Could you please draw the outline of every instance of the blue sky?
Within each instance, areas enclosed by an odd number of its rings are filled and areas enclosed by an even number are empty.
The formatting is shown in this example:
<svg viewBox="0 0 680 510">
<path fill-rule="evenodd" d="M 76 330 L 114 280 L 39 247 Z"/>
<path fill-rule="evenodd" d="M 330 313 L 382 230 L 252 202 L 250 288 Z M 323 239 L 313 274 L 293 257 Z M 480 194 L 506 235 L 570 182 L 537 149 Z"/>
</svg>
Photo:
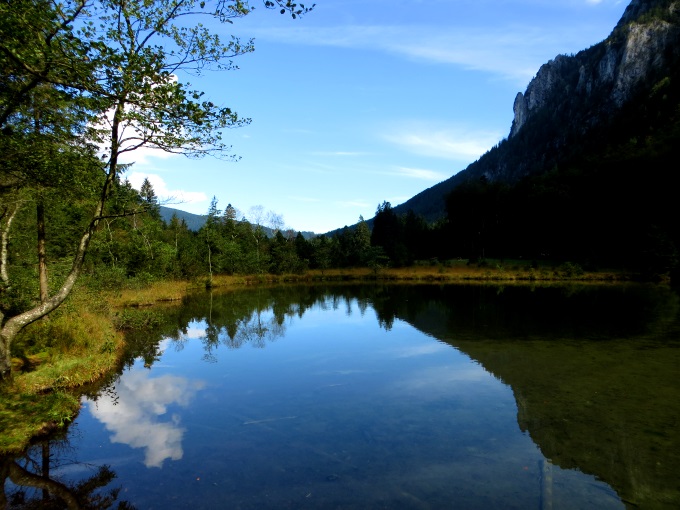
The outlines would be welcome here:
<svg viewBox="0 0 680 510">
<path fill-rule="evenodd" d="M 463 169 L 507 135 L 513 118 L 512 105 L 517 93 L 524 90 L 541 65 L 557 55 L 575 53 L 605 39 L 624 12 L 628 0 L 317 0 L 314 12 L 297 21 L 265 9 L 255 0 L 256 12 L 220 29 L 222 33 L 255 38 L 255 52 L 235 59 L 240 70 L 209 73 L 189 81 L 214 101 L 252 119 L 250 126 L 227 131 L 226 138 L 241 161 L 231 162 L 209 158 L 194 160 L 144 151 L 131 154 L 132 168 L 125 174 L 137 188 L 147 175 L 161 199 L 171 198 L 169 206 L 204 215 L 214 195 L 222 210 L 229 202 L 246 216 L 254 205 L 283 216 L 286 227 L 320 233 L 355 223 L 361 215 L 370 219 L 384 199 L 396 205 Z"/>
</svg>

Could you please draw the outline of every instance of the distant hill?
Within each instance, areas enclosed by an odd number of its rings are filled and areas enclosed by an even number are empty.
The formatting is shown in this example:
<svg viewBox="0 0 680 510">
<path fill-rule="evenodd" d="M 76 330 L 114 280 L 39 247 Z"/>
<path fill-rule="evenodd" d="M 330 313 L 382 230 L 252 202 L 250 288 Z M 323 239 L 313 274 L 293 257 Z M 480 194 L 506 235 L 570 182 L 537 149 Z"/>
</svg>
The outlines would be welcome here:
<svg viewBox="0 0 680 510">
<path fill-rule="evenodd" d="M 160 216 L 167 225 L 175 214 L 180 220 L 184 220 L 189 229 L 196 232 L 205 224 L 208 215 L 199 215 L 176 209 L 162 206 L 160 208 Z M 303 231 L 302 234 L 305 239 L 310 239 L 316 236 L 315 232 Z M 275 232 L 271 229 L 263 226 L 263 230 L 268 237 L 273 237 Z"/>
<path fill-rule="evenodd" d="M 180 220 L 184 220 L 188 228 L 193 231 L 198 231 L 203 225 L 207 219 L 207 215 L 199 215 L 176 209 L 163 206 L 160 206 L 160 213 L 161 217 L 166 224 L 169 224 L 174 214 Z"/>
<path fill-rule="evenodd" d="M 674 116 L 678 110 L 678 93 L 680 50 L 680 4 L 673 0 L 632 0 L 609 38 L 572 56 L 560 55 L 542 66 L 523 94 L 519 92 L 514 103 L 514 119 L 508 137 L 461 172 L 421 192 L 393 209 L 398 214 L 405 214 L 409 209 L 432 223 L 446 216 L 445 197 L 463 183 L 483 178 L 489 182 L 513 185 L 527 178 L 553 171 L 571 161 L 589 161 L 606 157 L 606 147 L 625 147 L 628 142 L 640 144 L 651 136 L 657 141 L 663 132 L 673 137 Z M 666 149 L 672 143 L 664 141 Z"/>
</svg>

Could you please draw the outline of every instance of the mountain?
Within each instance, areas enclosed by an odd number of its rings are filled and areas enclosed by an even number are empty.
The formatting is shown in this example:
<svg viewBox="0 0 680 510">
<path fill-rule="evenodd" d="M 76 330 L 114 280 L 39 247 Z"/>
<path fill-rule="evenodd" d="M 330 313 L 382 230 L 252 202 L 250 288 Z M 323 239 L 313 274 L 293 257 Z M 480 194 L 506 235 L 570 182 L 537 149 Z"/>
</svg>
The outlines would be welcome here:
<svg viewBox="0 0 680 510">
<path fill-rule="evenodd" d="M 393 209 L 400 215 L 412 210 L 431 222 L 446 217 L 446 196 L 463 183 L 477 180 L 512 185 L 528 178 L 546 173 L 577 160 L 602 159 L 651 137 L 658 143 L 660 137 L 676 136 L 680 75 L 680 2 L 671 0 L 633 0 L 617 25 L 607 39 L 574 55 L 560 55 L 542 66 L 525 91 L 517 95 L 514 104 L 514 118 L 508 137 L 465 169 L 446 180 L 416 195 Z M 675 142 L 663 139 L 666 148 Z M 604 154 L 606 146 L 610 152 L 608 156 Z"/>
<path fill-rule="evenodd" d="M 203 226 L 207 219 L 207 215 L 198 215 L 175 209 L 163 206 L 160 206 L 160 216 L 167 225 L 175 214 L 179 220 L 183 220 L 189 229 L 195 232 L 199 230 Z M 262 228 L 266 235 L 271 238 L 275 235 L 274 231 L 271 228 L 262 226 Z M 305 239 L 310 239 L 316 236 L 314 232 L 303 231 L 301 233 Z"/>
<path fill-rule="evenodd" d="M 207 219 L 207 215 L 199 215 L 176 209 L 163 206 L 160 206 L 160 213 L 161 217 L 166 224 L 169 224 L 174 214 L 180 220 L 184 221 L 189 229 L 193 231 L 198 231 L 203 225 Z"/>
</svg>

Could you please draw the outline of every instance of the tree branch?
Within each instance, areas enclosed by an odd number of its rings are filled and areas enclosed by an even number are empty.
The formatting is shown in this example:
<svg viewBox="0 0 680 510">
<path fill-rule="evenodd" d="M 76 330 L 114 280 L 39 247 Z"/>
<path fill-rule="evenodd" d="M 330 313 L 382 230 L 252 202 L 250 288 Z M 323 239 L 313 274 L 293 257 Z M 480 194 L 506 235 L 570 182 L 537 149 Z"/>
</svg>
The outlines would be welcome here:
<svg viewBox="0 0 680 510">
<path fill-rule="evenodd" d="M 4 208 L 0 222 L 6 217 L 7 218 L 2 226 L 2 231 L 0 235 L 0 279 L 5 286 L 9 285 L 8 264 L 8 251 L 9 235 L 12 223 L 20 207 L 20 202 L 15 202 L 12 206 Z"/>
</svg>

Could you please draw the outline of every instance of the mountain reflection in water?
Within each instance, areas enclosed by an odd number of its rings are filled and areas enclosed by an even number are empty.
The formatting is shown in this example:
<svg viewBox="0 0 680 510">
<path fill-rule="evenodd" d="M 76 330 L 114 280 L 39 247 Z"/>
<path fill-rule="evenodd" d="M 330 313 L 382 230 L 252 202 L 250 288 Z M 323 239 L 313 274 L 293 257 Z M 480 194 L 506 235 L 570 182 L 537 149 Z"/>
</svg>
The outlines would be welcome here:
<svg viewBox="0 0 680 510">
<path fill-rule="evenodd" d="M 529 508 L 621 508 L 677 508 L 680 504 L 680 385 L 676 382 L 680 365 L 680 308 L 677 293 L 663 287 L 639 286 L 549 288 L 470 286 L 341 285 L 262 288 L 189 298 L 182 307 L 168 309 L 162 327 L 130 338 L 130 367 L 112 387 L 89 400 L 74 428 L 73 447 L 91 463 L 111 464 L 133 505 L 148 506 L 211 508 L 222 505 L 244 508 L 321 508 L 386 506 L 392 508 Z M 141 470 L 114 443 L 144 450 L 142 465 L 163 469 Z M 70 473 L 55 456 L 56 474 L 68 479 Z M 529 436 L 541 452 L 531 454 Z"/>
<path fill-rule="evenodd" d="M 397 307 L 396 316 L 460 349 L 513 389 L 518 408 L 518 423 L 522 431 L 527 431 L 546 457 L 560 467 L 594 474 L 615 488 L 624 503 L 641 508 L 674 508 L 680 505 L 680 343 L 679 301 L 676 292 L 656 287 L 575 288 L 568 289 L 506 289 L 476 288 L 462 313 L 442 304 L 452 301 L 445 296 L 457 291 L 451 288 L 434 291 L 431 299 L 419 302 L 418 311 Z"/>
</svg>

